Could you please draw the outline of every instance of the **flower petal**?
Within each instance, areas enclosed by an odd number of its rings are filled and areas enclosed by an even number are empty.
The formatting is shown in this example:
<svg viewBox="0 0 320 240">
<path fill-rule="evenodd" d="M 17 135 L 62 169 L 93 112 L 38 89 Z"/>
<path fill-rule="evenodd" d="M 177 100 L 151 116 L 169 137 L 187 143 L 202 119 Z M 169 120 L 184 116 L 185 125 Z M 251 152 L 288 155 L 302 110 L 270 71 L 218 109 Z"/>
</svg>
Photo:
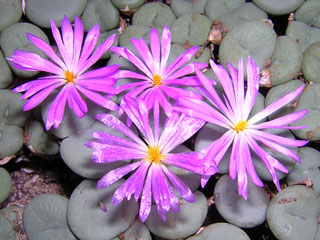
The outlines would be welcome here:
<svg viewBox="0 0 320 240">
<path fill-rule="evenodd" d="M 152 28 L 150 31 L 150 45 L 152 56 L 152 61 L 153 63 L 151 68 L 149 67 L 154 73 L 162 73 L 162 71 L 160 71 L 160 40 L 158 31 L 156 29 Z"/>
<path fill-rule="evenodd" d="M 195 72 L 195 68 L 202 69 L 207 67 L 209 65 L 206 63 L 190 63 L 183 67 L 178 70 L 169 76 L 168 79 L 177 79 L 183 76 L 185 76 Z M 199 84 L 201 83 L 199 82 L 198 82 Z"/>
<path fill-rule="evenodd" d="M 94 150 L 92 153 L 92 158 L 93 162 L 98 163 L 109 163 L 123 160 L 138 159 L 142 159 L 146 157 L 147 153 L 144 153 L 139 150 L 115 145 L 103 144 L 95 141 L 91 141 L 86 144 L 87 147 L 94 148 Z"/>
<path fill-rule="evenodd" d="M 196 52 L 198 48 L 198 46 L 193 46 L 195 47 L 192 47 L 187 50 L 179 56 L 176 59 L 166 70 L 164 74 L 163 73 L 165 79 L 168 78 L 170 78 L 171 73 L 172 74 L 178 69 L 182 66 L 189 61 Z"/>
<path fill-rule="evenodd" d="M 128 60 L 132 63 L 143 72 L 151 79 L 153 79 L 153 75 L 148 67 L 137 57 L 129 50 L 125 48 L 121 47 L 111 47 L 111 51 L 123 57 Z"/>
<path fill-rule="evenodd" d="M 69 66 L 72 66 L 73 48 L 73 31 L 72 26 L 68 18 L 67 18 L 65 14 L 61 24 L 61 30 L 63 42 L 64 45 L 66 50 L 67 63 L 69 63 Z"/>
<path fill-rule="evenodd" d="M 116 34 L 113 34 L 103 43 L 99 46 L 97 48 L 87 60 L 79 63 L 78 70 L 78 74 L 82 74 L 84 72 L 100 59 L 103 54 L 110 48 L 114 41 L 116 37 Z M 80 60 L 81 61 L 81 57 Z"/>
<path fill-rule="evenodd" d="M 29 40 L 36 46 L 41 50 L 50 58 L 63 69 L 65 69 L 66 71 L 67 68 L 65 64 L 57 55 L 49 44 L 40 38 L 32 34 L 28 33 L 26 35 Z"/>
<path fill-rule="evenodd" d="M 307 114 L 308 110 L 299 110 L 301 111 L 294 112 L 278 118 L 272 120 L 267 122 L 265 122 L 258 124 L 252 126 L 252 128 L 256 129 L 275 128 L 279 128 L 285 125 L 287 125 L 295 122 L 302 118 Z M 251 120 L 248 121 L 251 123 Z M 290 128 L 290 126 L 287 127 Z"/>
<path fill-rule="evenodd" d="M 64 71 L 59 67 L 53 63 L 39 56 L 38 54 L 29 52 L 25 52 L 17 50 L 16 49 L 13 53 L 12 57 L 7 59 L 9 61 L 21 67 L 20 69 L 30 71 L 41 71 L 48 72 L 53 74 L 60 75 L 64 74 Z"/>
<path fill-rule="evenodd" d="M 259 88 L 259 68 L 253 60 L 252 61 L 250 57 L 248 57 L 247 62 L 247 90 L 243 107 L 243 111 L 242 116 L 243 114 L 243 119 L 248 119 L 248 117 L 256 100 Z"/>
<path fill-rule="evenodd" d="M 30 110 L 34 108 L 40 104 L 49 94 L 57 88 L 61 86 L 61 84 L 59 83 L 55 83 L 57 84 L 54 84 L 49 87 L 45 88 L 34 95 L 24 104 L 23 110 L 26 111 Z"/>
<path fill-rule="evenodd" d="M 152 201 L 151 194 L 152 196 L 151 187 L 152 171 L 148 171 L 148 174 L 146 178 L 142 194 L 140 205 L 139 215 L 141 222 L 145 222 L 149 215 L 151 210 L 152 203 L 151 199 Z"/>
<path fill-rule="evenodd" d="M 130 172 L 134 171 L 135 169 L 141 165 L 142 161 L 138 161 L 127 165 L 123 167 L 118 168 L 111 171 L 110 171 L 101 178 L 97 183 L 97 188 L 100 189 L 106 187 L 107 187 L 117 181 L 124 176 Z"/>
<path fill-rule="evenodd" d="M 78 85 L 79 86 L 76 86 L 79 91 L 81 92 L 92 101 L 101 106 L 110 110 L 118 110 L 118 108 L 117 104 L 116 104 L 110 100 L 109 100 L 106 98 L 95 92 L 88 89 L 82 87 Z"/>
<path fill-rule="evenodd" d="M 31 81 L 23 84 L 17 87 L 12 90 L 14 92 L 22 92 L 26 91 L 20 100 L 24 100 L 24 99 L 28 98 L 38 92 L 55 84 L 63 85 L 64 83 L 58 78 L 50 78 L 52 79 L 39 80 L 41 79 Z"/>
<path fill-rule="evenodd" d="M 59 92 L 51 104 L 48 110 L 47 115 L 45 126 L 47 131 L 53 126 L 55 127 L 53 128 L 58 128 L 62 120 L 64 113 L 65 106 L 67 98 L 68 90 L 66 86 L 64 86 Z"/>
<path fill-rule="evenodd" d="M 102 113 L 95 115 L 95 118 L 110 127 L 111 127 L 117 131 L 119 131 L 129 138 L 137 143 L 142 146 L 146 146 L 147 147 L 143 141 L 130 129 L 123 123 L 118 119 L 112 115 L 111 114 L 107 114 Z"/>
<path fill-rule="evenodd" d="M 140 55 L 145 63 L 146 63 L 147 67 L 153 72 L 154 66 L 153 58 L 149 49 L 147 45 L 143 39 L 137 39 L 131 38 L 131 42 L 134 47 Z"/>
<path fill-rule="evenodd" d="M 264 131 L 260 131 L 253 129 L 248 129 L 248 131 L 254 138 L 256 135 L 261 137 L 281 144 L 284 145 L 295 147 L 300 147 L 305 145 L 310 141 L 301 140 L 297 140 L 283 137 L 269 133 Z"/>
<path fill-rule="evenodd" d="M 82 69 L 83 64 L 87 61 L 88 58 L 91 54 L 99 38 L 100 34 L 100 28 L 99 24 L 96 24 L 90 29 L 86 36 L 79 59 L 78 63 L 76 67 L 76 72 L 81 71 Z"/>
<path fill-rule="evenodd" d="M 73 84 L 67 84 L 68 89 L 69 87 L 69 92 L 67 100 L 68 102 L 69 108 L 73 110 L 75 114 L 78 118 L 82 118 L 88 110 L 87 105 L 80 95 L 79 93 Z"/>
<path fill-rule="evenodd" d="M 168 169 L 165 165 L 161 165 L 162 169 L 169 180 L 170 182 L 178 192 L 182 198 L 186 200 L 188 202 L 194 202 L 195 200 L 195 198 L 192 192 L 186 184 L 178 177 L 169 170 Z"/>
<path fill-rule="evenodd" d="M 164 85 L 160 86 L 161 90 L 167 95 L 171 98 L 176 100 L 180 97 L 189 97 L 195 99 L 202 99 L 201 95 L 195 92 L 188 89 L 173 87 L 168 86 Z"/>
<path fill-rule="evenodd" d="M 60 53 L 67 68 L 71 68 L 71 62 L 69 60 L 68 52 L 63 42 L 59 31 L 53 20 L 50 20 L 51 28 L 52 33 L 55 41 L 58 47 Z"/>
<path fill-rule="evenodd" d="M 171 165 L 193 172 L 197 173 L 202 175 L 205 174 L 209 175 L 215 173 L 214 171 L 218 169 L 216 168 L 209 169 L 206 173 L 204 167 L 204 159 L 202 154 L 197 152 L 188 152 L 188 153 L 168 154 L 166 154 L 163 160 L 163 163 Z"/>
<path fill-rule="evenodd" d="M 303 85 L 300 86 L 300 87 L 293 91 L 280 98 L 255 115 L 251 118 L 249 120 L 250 124 L 253 124 L 258 122 L 264 118 L 268 116 L 282 107 L 297 97 L 303 90 L 305 86 Z"/>
<path fill-rule="evenodd" d="M 74 30 L 73 49 L 73 61 L 72 59 L 73 64 L 72 69 L 76 69 L 75 68 L 78 63 L 82 47 L 83 38 L 84 34 L 84 28 L 82 23 L 78 16 L 75 17 L 74 26 Z"/>
<path fill-rule="evenodd" d="M 177 114 L 178 118 L 176 117 L 171 117 L 167 119 L 161 136 L 159 141 L 162 143 L 161 146 L 163 152 L 169 152 L 177 146 L 184 142 L 197 132 L 205 123 L 204 121 L 188 116 L 184 114 Z"/>
<path fill-rule="evenodd" d="M 160 69 L 161 73 L 163 73 L 167 64 L 170 52 L 171 46 L 171 33 L 169 28 L 166 24 L 162 32 L 161 43 L 161 60 Z M 152 39 L 150 35 L 150 40 Z M 156 51 L 155 49 L 154 53 Z M 152 46 L 151 48 L 153 48 Z"/>
</svg>

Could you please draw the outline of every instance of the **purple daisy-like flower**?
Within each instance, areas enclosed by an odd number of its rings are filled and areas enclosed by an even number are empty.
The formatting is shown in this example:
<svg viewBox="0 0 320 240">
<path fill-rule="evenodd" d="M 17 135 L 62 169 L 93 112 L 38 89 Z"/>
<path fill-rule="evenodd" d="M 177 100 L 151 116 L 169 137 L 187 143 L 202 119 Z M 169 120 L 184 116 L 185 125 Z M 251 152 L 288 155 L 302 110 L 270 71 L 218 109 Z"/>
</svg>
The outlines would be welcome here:
<svg viewBox="0 0 320 240">
<path fill-rule="evenodd" d="M 150 110 L 156 104 L 160 104 L 168 116 L 171 114 L 173 107 L 168 98 L 168 97 L 175 100 L 180 96 L 184 96 L 201 99 L 201 95 L 182 87 L 191 86 L 197 86 L 201 85 L 196 76 L 186 76 L 194 72 L 196 66 L 199 68 L 203 68 L 207 67 L 207 63 L 194 63 L 186 64 L 196 52 L 198 48 L 197 46 L 192 47 L 180 55 L 169 67 L 168 62 L 171 46 L 171 33 L 169 27 L 165 26 L 163 30 L 161 40 L 157 30 L 152 28 L 150 31 L 150 50 L 149 48 L 143 39 L 131 39 L 132 44 L 141 57 L 141 59 L 135 55 L 128 49 L 121 47 L 113 47 L 109 50 L 125 58 L 135 65 L 143 74 L 126 70 L 120 70 L 117 76 L 120 78 L 129 78 L 138 79 L 142 81 L 136 81 L 119 86 L 118 89 L 120 92 L 132 89 L 125 95 L 135 98 L 142 99 Z"/>
<path fill-rule="evenodd" d="M 88 142 L 87 146 L 94 149 L 92 160 L 97 163 L 108 163 L 130 159 L 134 162 L 109 172 L 100 179 L 97 184 L 97 188 L 103 188 L 108 186 L 115 182 L 130 172 L 135 171 L 115 192 L 113 198 L 113 205 L 117 204 L 125 198 L 130 199 L 133 194 L 136 201 L 141 197 L 139 216 L 142 222 L 146 220 L 150 212 L 152 204 L 152 196 L 157 207 L 158 212 L 164 222 L 166 218 L 166 214 L 170 209 L 177 214 L 180 210 L 179 201 L 173 189 L 174 187 L 183 199 L 192 203 L 195 199 L 193 194 L 189 188 L 184 184 L 182 180 L 175 175 L 168 169 L 167 165 L 171 165 L 191 171 L 202 175 L 204 172 L 203 166 L 204 162 L 203 154 L 195 152 L 178 153 L 174 154 L 169 152 L 189 138 L 203 126 L 204 121 L 182 114 L 175 112 L 166 121 L 162 131 L 159 130 L 159 108 L 155 107 L 153 113 L 153 127 L 150 126 L 148 109 L 143 101 L 137 101 L 132 98 L 125 97 L 121 105 L 124 111 L 142 134 L 143 139 L 140 138 L 122 122 L 112 115 L 108 114 L 99 114 L 95 117 L 105 124 L 124 134 L 127 138 L 118 137 L 108 133 L 98 132 L 92 134 L 97 140 Z M 212 173 L 216 171 L 215 167 L 213 170 L 209 169 L 208 172 Z"/>
<path fill-rule="evenodd" d="M 294 91 L 287 94 L 253 116 L 249 118 L 249 115 L 255 102 L 259 87 L 259 69 L 253 60 L 248 57 L 247 64 L 247 90 L 245 93 L 243 58 L 239 62 L 239 70 L 235 69 L 231 64 L 228 64 L 231 78 L 222 65 L 216 65 L 211 59 L 210 63 L 212 68 L 222 85 L 224 92 L 222 101 L 220 97 L 202 72 L 196 69 L 196 72 L 204 87 L 200 91 L 210 102 L 214 107 L 200 100 L 187 98 L 180 98 L 178 101 L 179 106 L 175 108 L 176 110 L 227 129 L 224 134 L 205 149 L 207 153 L 206 159 L 206 166 L 212 165 L 217 166 L 230 146 L 232 145 L 229 167 L 229 174 L 232 179 L 238 178 L 238 190 L 240 195 L 247 199 L 248 175 L 255 184 L 263 187 L 263 183 L 257 175 L 253 165 L 250 148 L 263 161 L 271 175 L 274 183 L 279 191 L 281 190 L 278 178 L 275 169 L 287 173 L 288 171 L 281 163 L 266 152 L 260 145 L 263 144 L 276 151 L 282 153 L 299 162 L 299 156 L 292 150 L 285 146 L 298 147 L 305 145 L 308 141 L 296 140 L 286 138 L 269 133 L 263 130 L 269 128 L 274 128 L 295 129 L 304 127 L 305 126 L 291 127 L 287 125 L 300 119 L 307 114 L 307 110 L 298 111 L 266 122 L 259 122 L 294 99 L 301 93 L 304 87 L 303 85 Z M 202 185 L 204 185 L 208 179 L 210 174 L 202 176 Z"/>
<path fill-rule="evenodd" d="M 51 104 L 47 114 L 46 125 L 47 131 L 53 126 L 57 129 L 62 120 L 66 103 L 72 109 L 76 116 L 80 118 L 84 116 L 88 109 L 83 97 L 84 96 L 99 105 L 108 109 L 117 110 L 118 106 L 114 103 L 97 92 L 111 94 L 117 94 L 118 92 L 113 86 L 116 82 L 114 75 L 119 66 L 117 65 L 110 66 L 90 71 L 87 71 L 93 64 L 97 62 L 100 58 L 110 47 L 114 41 L 116 36 L 115 34 L 110 37 L 93 52 L 95 46 L 98 40 L 100 33 L 100 26 L 96 25 L 90 29 L 83 43 L 84 30 L 83 25 L 80 19 L 76 16 L 73 29 L 69 19 L 64 15 L 61 28 L 61 35 L 53 20 L 50 21 L 53 35 L 62 59 L 57 55 L 51 46 L 41 39 L 31 34 L 27 34 L 28 39 L 36 46 L 44 52 L 52 61 L 45 59 L 34 53 L 26 52 L 15 50 L 12 57 L 7 59 L 11 62 L 13 66 L 19 69 L 29 71 L 43 71 L 51 74 L 23 84 L 12 90 L 15 92 L 25 92 L 21 99 L 22 100 L 29 98 L 26 102 L 23 109 L 25 111 L 30 110 L 37 106 L 51 93 L 56 89 L 62 87 L 57 95 Z"/>
</svg>

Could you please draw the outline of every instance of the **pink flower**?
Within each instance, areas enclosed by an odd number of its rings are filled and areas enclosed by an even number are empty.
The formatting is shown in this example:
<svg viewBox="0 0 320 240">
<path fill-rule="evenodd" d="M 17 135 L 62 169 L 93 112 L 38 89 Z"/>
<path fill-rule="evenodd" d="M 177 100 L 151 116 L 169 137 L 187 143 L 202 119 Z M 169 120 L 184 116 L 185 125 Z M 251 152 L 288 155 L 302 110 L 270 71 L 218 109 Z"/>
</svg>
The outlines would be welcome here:
<svg viewBox="0 0 320 240">
<path fill-rule="evenodd" d="M 113 198 L 113 205 L 117 204 L 125 198 L 130 199 L 133 194 L 136 201 L 141 198 L 139 215 L 142 222 L 146 220 L 150 212 L 153 198 L 160 216 L 165 221 L 167 212 L 171 209 L 173 212 L 178 213 L 180 208 L 178 199 L 173 189 L 174 187 L 183 199 L 189 202 L 195 201 L 194 196 L 190 189 L 184 184 L 182 180 L 172 173 L 166 166 L 171 165 L 191 171 L 202 175 L 204 173 L 203 169 L 204 159 L 201 153 L 194 152 L 180 153 L 174 154 L 170 152 L 179 145 L 189 138 L 203 126 L 204 121 L 190 117 L 184 114 L 173 113 L 171 117 L 166 120 L 163 130 L 159 132 L 159 108 L 154 108 L 152 128 L 150 125 L 149 118 L 149 112 L 146 105 L 143 101 L 137 101 L 132 98 L 125 97 L 121 106 L 126 114 L 139 130 L 143 139 L 142 139 L 131 130 L 122 122 L 110 114 L 99 114 L 95 117 L 105 124 L 124 134 L 126 138 L 115 136 L 108 133 L 96 132 L 92 135 L 98 140 L 88 142 L 87 146 L 94 149 L 93 156 L 93 161 L 97 163 L 108 163 L 130 159 L 134 162 L 109 172 L 98 181 L 97 188 L 107 187 L 132 171 L 134 172 L 115 192 Z M 214 167 L 213 171 L 210 168 L 207 172 L 212 173 L 217 170 Z"/>
<path fill-rule="evenodd" d="M 160 105 L 168 116 L 170 115 L 173 107 L 169 100 L 169 98 L 176 100 L 180 96 L 185 96 L 199 99 L 202 97 L 195 92 L 187 89 L 184 87 L 193 86 L 197 86 L 202 85 L 195 76 L 186 76 L 194 72 L 195 66 L 202 68 L 208 67 L 206 63 L 192 63 L 185 65 L 192 57 L 196 52 L 198 48 L 197 46 L 190 48 L 183 53 L 168 67 L 168 61 L 171 45 L 171 33 L 168 27 L 166 25 L 163 30 L 161 40 L 160 40 L 158 32 L 156 29 L 150 29 L 150 50 L 143 39 L 131 39 L 132 44 L 141 57 L 141 59 L 135 55 L 128 49 L 121 47 L 112 47 L 111 51 L 120 55 L 135 65 L 143 74 L 126 70 L 119 70 L 117 77 L 120 78 L 131 78 L 141 80 L 119 86 L 118 88 L 119 92 L 131 90 L 125 95 L 143 100 L 146 104 L 148 109 L 154 108 L 155 104 L 160 104 Z"/>
<path fill-rule="evenodd" d="M 61 27 L 61 35 L 53 20 L 51 20 L 52 33 L 62 58 L 55 53 L 51 46 L 41 39 L 31 34 L 27 34 L 28 39 L 48 56 L 52 61 L 47 60 L 34 53 L 26 52 L 15 50 L 13 56 L 8 59 L 16 68 L 28 71 L 41 71 L 53 74 L 23 84 L 12 90 L 15 92 L 25 92 L 21 100 L 29 98 L 25 104 L 23 110 L 25 111 L 30 110 L 42 103 L 45 98 L 56 89 L 60 88 L 59 92 L 51 104 L 47 114 L 46 125 L 48 131 L 53 125 L 56 129 L 61 122 L 64 114 L 64 109 L 67 101 L 70 107 L 78 118 L 83 117 L 88 110 L 87 105 L 82 96 L 84 96 L 99 105 L 112 110 L 117 110 L 118 106 L 114 103 L 98 93 L 116 94 L 118 92 L 112 86 L 117 82 L 113 75 L 119 66 L 115 65 L 90 71 L 87 71 L 93 64 L 97 62 L 100 58 L 110 47 L 116 38 L 115 34 L 110 37 L 93 52 L 95 46 L 98 40 L 100 33 L 100 26 L 96 25 L 90 29 L 83 44 L 83 38 L 84 32 L 83 25 L 78 17 L 75 18 L 74 29 L 65 15 Z"/>
<path fill-rule="evenodd" d="M 280 192 L 280 184 L 275 169 L 286 173 L 289 171 L 278 160 L 274 158 L 261 148 L 261 143 L 276 151 L 284 154 L 299 162 L 300 160 L 298 156 L 293 150 L 286 148 L 286 146 L 299 147 L 304 145 L 309 141 L 295 140 L 286 138 L 269 133 L 263 130 L 269 128 L 276 128 L 295 129 L 304 127 L 305 126 L 291 127 L 287 125 L 300 119 L 307 114 L 307 110 L 298 111 L 270 121 L 258 123 L 263 119 L 279 109 L 297 97 L 302 91 L 304 86 L 299 87 L 298 89 L 282 97 L 255 115 L 249 118 L 249 115 L 255 102 L 259 87 L 259 70 L 254 61 L 248 58 L 247 63 L 247 90 L 245 94 L 243 60 L 239 60 L 239 70 L 235 69 L 231 64 L 228 65 L 231 77 L 225 69 L 221 65 L 217 65 L 211 60 L 210 62 L 211 66 L 222 85 L 224 92 L 222 100 L 202 72 L 196 70 L 198 76 L 205 87 L 200 91 L 210 102 L 213 107 L 200 100 L 187 98 L 180 98 L 177 103 L 181 106 L 174 108 L 176 110 L 219 126 L 227 130 L 224 134 L 205 149 L 207 153 L 206 160 L 206 165 L 218 166 L 221 160 L 229 147 L 232 147 L 231 152 L 229 168 L 229 174 L 233 180 L 237 177 L 239 194 L 247 198 L 248 181 L 247 174 L 255 184 L 259 186 L 263 186 L 262 182 L 257 175 L 253 165 L 250 148 L 263 161 L 270 173 L 277 188 Z M 209 176 L 203 176 L 201 185 L 205 184 Z"/>
</svg>

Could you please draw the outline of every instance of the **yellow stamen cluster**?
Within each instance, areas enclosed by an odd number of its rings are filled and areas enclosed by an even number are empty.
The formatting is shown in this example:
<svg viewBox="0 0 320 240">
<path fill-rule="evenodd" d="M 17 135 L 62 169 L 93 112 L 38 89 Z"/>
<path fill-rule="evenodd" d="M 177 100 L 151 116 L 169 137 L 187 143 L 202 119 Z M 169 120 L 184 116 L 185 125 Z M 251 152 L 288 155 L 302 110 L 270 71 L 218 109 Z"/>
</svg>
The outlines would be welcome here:
<svg viewBox="0 0 320 240">
<path fill-rule="evenodd" d="M 162 80 L 160 75 L 156 74 L 154 74 L 153 77 L 153 84 L 154 86 L 158 86 L 162 84 L 161 80 Z"/>
<path fill-rule="evenodd" d="M 239 132 L 244 130 L 245 129 L 247 125 L 247 121 L 242 121 L 242 120 L 238 122 L 233 128 L 238 134 Z"/>
<path fill-rule="evenodd" d="M 74 80 L 75 76 L 73 75 L 74 74 L 69 71 L 65 71 L 65 78 L 68 83 L 70 82 L 74 82 Z"/>
<path fill-rule="evenodd" d="M 160 147 L 158 146 L 152 147 L 154 146 L 149 146 L 147 160 L 151 163 L 161 164 L 161 160 L 163 159 L 163 155 L 160 152 Z"/>
</svg>

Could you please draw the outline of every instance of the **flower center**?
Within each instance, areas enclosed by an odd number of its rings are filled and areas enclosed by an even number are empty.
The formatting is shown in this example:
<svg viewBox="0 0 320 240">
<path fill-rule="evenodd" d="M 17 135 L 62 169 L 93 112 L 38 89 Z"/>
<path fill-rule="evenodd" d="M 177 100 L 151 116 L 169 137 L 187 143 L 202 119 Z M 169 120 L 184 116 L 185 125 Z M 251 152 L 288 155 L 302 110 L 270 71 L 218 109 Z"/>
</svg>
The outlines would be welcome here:
<svg viewBox="0 0 320 240">
<path fill-rule="evenodd" d="M 157 74 L 154 74 L 153 77 L 153 84 L 154 86 L 158 86 L 162 84 L 161 80 L 161 76 Z"/>
<path fill-rule="evenodd" d="M 74 76 L 72 72 L 71 74 L 71 72 L 67 70 L 66 72 L 65 70 L 65 78 L 67 82 L 74 82 L 74 80 L 75 76 Z"/>
<path fill-rule="evenodd" d="M 247 125 L 247 121 L 242 121 L 242 120 L 238 122 L 233 128 L 238 134 L 239 132 L 244 130 L 245 129 Z"/>
<path fill-rule="evenodd" d="M 149 163 L 153 163 L 153 162 L 157 164 L 161 164 L 161 160 L 163 159 L 163 155 L 160 152 L 159 146 L 154 147 L 150 146 L 149 145 L 147 160 L 151 162 Z"/>
</svg>

